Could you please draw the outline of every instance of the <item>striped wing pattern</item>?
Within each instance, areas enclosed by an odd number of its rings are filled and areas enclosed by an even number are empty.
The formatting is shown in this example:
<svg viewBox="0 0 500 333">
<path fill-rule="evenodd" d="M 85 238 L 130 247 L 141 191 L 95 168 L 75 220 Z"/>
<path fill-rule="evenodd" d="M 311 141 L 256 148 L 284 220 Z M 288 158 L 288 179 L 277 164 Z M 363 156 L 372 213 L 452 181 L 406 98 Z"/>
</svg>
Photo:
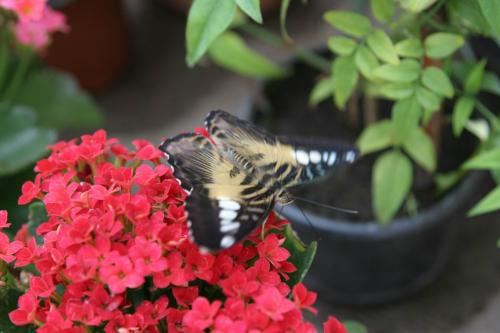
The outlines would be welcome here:
<svg viewBox="0 0 500 333">
<path fill-rule="evenodd" d="M 277 201 L 283 204 L 281 195 L 287 192 L 287 188 L 322 177 L 339 164 L 352 163 L 358 154 L 353 147 L 325 141 L 297 139 L 290 137 L 277 137 L 250 123 L 221 110 L 210 112 L 205 121 L 206 129 L 210 135 L 210 139 L 194 133 L 182 134 L 166 141 L 159 147 L 166 155 L 169 163 L 174 169 L 174 174 L 179 180 L 183 188 L 190 194 L 186 200 L 186 210 L 189 216 L 191 236 L 197 244 L 210 250 L 217 250 L 229 247 L 245 237 L 265 220 Z"/>
</svg>

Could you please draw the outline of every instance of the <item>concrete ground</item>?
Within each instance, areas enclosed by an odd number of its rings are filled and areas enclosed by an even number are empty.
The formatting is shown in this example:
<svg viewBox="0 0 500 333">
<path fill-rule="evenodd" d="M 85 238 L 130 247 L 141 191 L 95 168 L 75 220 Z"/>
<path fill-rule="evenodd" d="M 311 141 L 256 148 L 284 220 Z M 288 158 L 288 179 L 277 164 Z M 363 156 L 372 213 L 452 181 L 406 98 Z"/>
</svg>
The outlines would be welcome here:
<svg viewBox="0 0 500 333">
<path fill-rule="evenodd" d="M 184 18 L 170 12 L 156 1 L 128 0 L 127 6 L 131 27 L 131 63 L 129 69 L 115 86 L 98 98 L 106 112 L 108 120 L 107 127 L 111 134 L 127 141 L 140 137 L 159 142 L 164 137 L 202 125 L 205 114 L 212 109 L 219 108 L 238 113 L 256 91 L 256 82 L 205 64 L 190 70 L 184 64 Z M 457 251 L 443 275 L 438 281 L 418 295 L 394 304 L 368 308 L 356 308 L 340 307 L 319 301 L 320 316 L 314 320 L 320 323 L 330 312 L 342 319 L 355 319 L 367 324 L 370 333 L 428 333 L 439 332 L 470 333 L 474 332 L 489 333 L 500 332 L 500 252 L 496 247 L 496 241 L 500 233 L 500 215 L 496 214 L 466 221 Z M 290 33 L 300 43 L 308 47 L 321 46 L 333 31 L 321 21 L 321 12 L 334 6 L 330 1 L 316 0 L 303 7 L 298 1 L 293 3 L 289 18 Z M 286 53 L 251 42 L 278 61 L 288 58 Z M 277 28 L 276 18 L 270 18 L 272 28 Z"/>
</svg>

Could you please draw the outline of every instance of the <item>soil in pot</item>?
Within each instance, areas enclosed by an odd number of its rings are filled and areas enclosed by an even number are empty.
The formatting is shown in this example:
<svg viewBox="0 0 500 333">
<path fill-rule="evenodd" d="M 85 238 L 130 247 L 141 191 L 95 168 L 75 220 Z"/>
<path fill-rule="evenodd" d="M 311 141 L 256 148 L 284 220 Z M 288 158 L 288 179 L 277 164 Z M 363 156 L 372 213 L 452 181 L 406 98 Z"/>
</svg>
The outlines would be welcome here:
<svg viewBox="0 0 500 333">
<path fill-rule="evenodd" d="M 308 108 L 308 95 L 319 74 L 306 65 L 297 62 L 294 66 L 294 75 L 286 80 L 268 83 L 264 88 L 264 98 L 267 103 L 265 107 L 256 107 L 252 110 L 254 119 L 259 124 L 265 127 L 271 132 L 276 134 L 331 138 L 354 143 L 362 130 L 350 126 L 346 113 L 335 109 L 330 99 L 322 103 L 315 109 Z M 295 195 L 321 203 L 349 209 L 359 210 L 359 214 L 353 215 L 305 203 L 299 204 L 308 210 L 331 218 L 356 222 L 366 222 L 374 220 L 371 193 L 371 177 L 373 165 L 378 155 L 371 154 L 361 158 L 352 166 L 335 170 L 332 175 L 317 182 L 297 188 L 293 191 Z M 478 141 L 470 134 L 466 132 L 459 138 L 454 138 L 449 125 L 443 129 L 441 144 L 438 156 L 438 172 L 445 173 L 456 169 L 474 150 Z M 415 179 L 412 191 L 418 204 L 418 210 L 426 209 L 439 199 L 432 177 L 414 163 Z M 379 106 L 386 115 L 390 114 L 391 103 L 384 101 L 379 101 Z M 403 207 L 396 217 L 402 217 L 408 215 Z M 452 109 L 446 105 L 444 109 Z"/>
</svg>

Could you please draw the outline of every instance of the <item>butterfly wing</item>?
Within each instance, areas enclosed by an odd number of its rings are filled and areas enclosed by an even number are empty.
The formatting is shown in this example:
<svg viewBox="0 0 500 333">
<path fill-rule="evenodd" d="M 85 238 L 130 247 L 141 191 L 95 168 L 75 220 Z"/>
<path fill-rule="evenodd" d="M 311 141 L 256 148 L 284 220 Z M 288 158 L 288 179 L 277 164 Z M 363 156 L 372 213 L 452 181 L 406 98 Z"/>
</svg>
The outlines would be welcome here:
<svg viewBox="0 0 500 333">
<path fill-rule="evenodd" d="M 282 186 L 289 187 L 313 180 L 326 174 L 338 165 L 353 162 L 357 156 L 357 151 L 353 146 L 330 141 L 288 137 L 277 137 L 254 125 L 249 122 L 240 119 L 224 111 L 219 110 L 210 112 L 206 119 L 205 123 L 207 130 L 216 144 L 237 165 L 251 174 L 261 173 L 278 180 Z"/>
<path fill-rule="evenodd" d="M 253 178 L 228 161 L 206 137 L 191 133 L 177 136 L 164 142 L 159 148 L 167 155 L 168 161 L 174 168 L 174 175 L 180 179 L 181 183 L 190 194 L 186 200 L 186 211 L 188 212 L 192 236 L 197 244 L 212 250 L 216 250 L 229 247 L 246 236 L 266 219 L 274 204 L 274 198 L 272 193 L 262 186 Z"/>
</svg>

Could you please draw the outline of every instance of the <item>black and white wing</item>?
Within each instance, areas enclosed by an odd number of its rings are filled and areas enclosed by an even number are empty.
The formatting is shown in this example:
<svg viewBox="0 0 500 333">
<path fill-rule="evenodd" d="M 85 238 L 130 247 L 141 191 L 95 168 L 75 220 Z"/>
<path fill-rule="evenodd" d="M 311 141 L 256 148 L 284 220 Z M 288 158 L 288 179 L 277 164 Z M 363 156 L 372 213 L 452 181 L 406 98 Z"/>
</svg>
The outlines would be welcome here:
<svg viewBox="0 0 500 333">
<path fill-rule="evenodd" d="M 188 134 L 182 134 L 165 141 L 159 148 L 166 153 L 169 163 L 174 167 L 174 175 L 180 179 L 182 185 L 190 194 L 186 200 L 186 209 L 193 239 L 198 245 L 213 250 L 227 248 L 246 237 L 253 230 L 264 222 L 274 205 L 274 197 L 272 193 L 262 186 L 252 177 L 226 159 L 206 137 L 192 133 Z"/>
</svg>

